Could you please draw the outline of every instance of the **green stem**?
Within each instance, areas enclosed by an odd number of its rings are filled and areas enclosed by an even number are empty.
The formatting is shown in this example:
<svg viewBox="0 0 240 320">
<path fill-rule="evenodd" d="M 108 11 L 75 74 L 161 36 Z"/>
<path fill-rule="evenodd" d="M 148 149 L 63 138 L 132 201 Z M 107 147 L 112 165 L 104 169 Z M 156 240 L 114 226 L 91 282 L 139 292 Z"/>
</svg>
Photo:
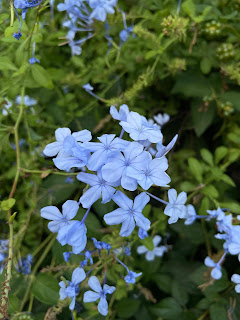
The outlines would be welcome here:
<svg viewBox="0 0 240 320">
<path fill-rule="evenodd" d="M 20 171 L 27 173 L 37 174 L 41 174 L 45 173 L 50 174 L 60 175 L 67 176 L 76 175 L 79 173 L 68 172 L 70 173 L 63 172 L 53 171 L 52 169 L 46 170 L 31 170 L 23 168 L 20 168 Z"/>
<path fill-rule="evenodd" d="M 7 263 L 6 268 L 5 280 L 2 284 L 2 295 L 0 303 L 0 319 L 8 318 L 7 312 L 8 306 L 8 298 L 10 290 L 10 281 L 12 276 L 11 271 L 12 273 L 12 269 L 13 249 L 13 223 L 10 217 L 9 222 L 9 251 Z"/>
<path fill-rule="evenodd" d="M 24 296 L 20 306 L 20 311 L 22 311 L 28 299 L 29 294 L 34 280 L 35 280 L 35 275 L 37 271 L 43 260 L 44 260 L 48 253 L 51 249 L 54 242 L 55 242 L 56 236 L 54 236 L 47 246 L 39 259 L 34 267 L 30 276 L 30 281 L 27 288 Z"/>
<path fill-rule="evenodd" d="M 14 7 L 13 0 L 11 0 L 10 3 L 10 10 L 11 14 L 10 27 L 13 27 L 14 21 Z"/>
</svg>

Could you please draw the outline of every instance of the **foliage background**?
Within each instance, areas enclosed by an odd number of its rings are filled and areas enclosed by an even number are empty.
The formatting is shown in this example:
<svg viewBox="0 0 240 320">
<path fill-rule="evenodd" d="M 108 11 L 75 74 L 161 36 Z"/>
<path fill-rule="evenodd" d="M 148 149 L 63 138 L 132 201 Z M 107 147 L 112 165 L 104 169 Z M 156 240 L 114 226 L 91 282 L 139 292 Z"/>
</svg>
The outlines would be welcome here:
<svg viewBox="0 0 240 320">
<path fill-rule="evenodd" d="M 14 262 L 30 253 L 35 256 L 31 276 L 20 275 L 13 271 L 8 312 L 13 319 L 71 319 L 67 304 L 58 300 L 58 281 L 61 275 L 68 276 L 78 261 L 71 260 L 70 264 L 65 264 L 61 253 L 65 251 L 49 234 L 46 222 L 40 216 L 39 210 L 44 206 L 53 204 L 59 206 L 68 199 L 79 199 L 83 186 L 77 181 L 71 184 L 65 182 L 66 176 L 57 174 L 52 161 L 44 158 L 42 152 L 45 145 L 54 140 L 54 130 L 60 127 L 70 127 L 73 132 L 86 128 L 93 132 L 95 138 L 104 133 L 120 133 L 119 127 L 111 119 L 108 112 L 111 105 L 128 104 L 129 108 L 150 118 L 161 111 L 170 114 L 171 120 L 163 129 L 166 145 L 177 132 L 179 136 L 176 147 L 169 155 L 169 172 L 175 189 L 188 192 L 188 203 L 193 203 L 201 215 L 208 209 L 214 209 L 218 206 L 230 208 L 233 214 L 240 214 L 239 196 L 240 116 L 240 72 L 239 57 L 240 23 L 239 12 L 240 4 L 239 0 L 183 1 L 179 15 L 176 15 L 177 4 L 174 0 L 119 1 L 119 7 L 126 12 L 128 25 L 133 24 L 135 37 L 131 36 L 119 51 L 119 33 L 123 26 L 120 12 L 108 17 L 111 35 L 115 43 L 109 54 L 102 23 L 96 22 L 96 35 L 84 44 L 82 55 L 72 57 L 68 45 L 60 46 L 66 33 L 61 25 L 64 15 L 55 10 L 54 21 L 51 17 L 48 0 L 37 9 L 30 9 L 22 30 L 23 37 L 18 41 L 11 36 L 18 28 L 18 20 L 14 21 L 14 27 L 9 27 L 10 12 L 7 3 L 3 2 L 0 15 L 1 44 L 0 49 L 0 105 L 3 110 L 5 97 L 12 101 L 23 91 L 38 101 L 34 109 L 25 106 L 18 129 L 19 139 L 26 139 L 16 163 L 14 130 L 19 114 L 19 106 L 14 104 L 8 116 L 0 115 L 0 160 L 1 166 L 0 189 L 1 201 L 9 197 L 16 172 L 20 175 L 14 196 L 16 202 L 12 210 L 17 213 L 14 223 Z M 117 284 L 118 289 L 111 304 L 111 311 L 108 319 L 140 319 L 227 320 L 240 319 L 240 301 L 230 281 L 231 274 L 240 272 L 239 264 L 236 257 L 227 257 L 224 266 L 224 275 L 221 280 L 213 282 L 203 262 L 207 254 L 220 256 L 222 252 L 222 242 L 215 239 L 216 228 L 213 223 L 196 222 L 193 226 L 184 226 L 182 221 L 168 227 L 162 208 L 154 200 L 144 213 L 153 221 L 158 221 L 152 231 L 168 238 L 168 242 L 172 247 L 162 260 L 158 258 L 150 263 L 136 253 L 136 233 L 130 241 L 135 241 L 132 249 L 133 255 L 129 260 L 133 268 L 143 272 L 142 278 L 135 287 L 126 288 L 119 274 L 119 266 L 113 265 L 109 271 L 109 279 Z M 88 235 L 110 240 L 101 217 L 113 208 L 113 204 L 102 205 L 98 202 L 88 224 Z M 79 319 L 102 319 L 93 306 L 83 305 L 79 300 L 75 317 Z M 1 223 L 0 228 L 1 239 L 8 239 L 7 213 L 2 206 L 0 214 Z M 96 100 L 83 90 L 81 86 L 90 82 L 103 101 Z M 31 56 L 33 40 L 37 43 L 36 57 L 40 59 L 41 64 L 29 65 L 28 60 Z M 4 272 L 0 277 L 1 283 L 5 277 Z M 221 50 L 224 43 L 228 51 Z"/>
</svg>

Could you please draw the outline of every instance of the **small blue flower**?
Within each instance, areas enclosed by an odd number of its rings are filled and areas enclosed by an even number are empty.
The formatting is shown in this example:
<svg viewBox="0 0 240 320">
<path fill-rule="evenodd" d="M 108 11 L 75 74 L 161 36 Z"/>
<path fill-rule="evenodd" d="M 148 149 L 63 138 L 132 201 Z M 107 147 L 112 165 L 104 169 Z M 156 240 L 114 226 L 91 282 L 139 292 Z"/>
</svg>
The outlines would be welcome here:
<svg viewBox="0 0 240 320">
<path fill-rule="evenodd" d="M 62 157 L 66 156 L 66 153 L 64 152 L 63 145 L 65 138 L 66 138 L 71 135 L 71 130 L 68 128 L 60 128 L 55 131 L 56 142 L 51 143 L 47 145 L 43 151 L 43 152 L 46 156 L 51 157 L 55 156 Z M 83 130 L 81 131 L 72 133 L 72 137 L 77 141 L 84 142 L 90 141 L 92 139 L 91 132 L 87 130 Z"/>
<path fill-rule="evenodd" d="M 73 272 L 71 281 L 72 282 L 68 281 L 68 287 L 64 282 L 64 281 L 59 282 L 60 290 L 59 292 L 60 296 L 60 300 L 63 300 L 67 298 L 68 296 L 71 300 L 71 303 L 69 307 L 70 310 L 73 310 L 75 306 L 75 299 L 79 292 L 79 285 L 86 277 L 85 271 L 81 268 L 77 267 Z"/>
<path fill-rule="evenodd" d="M 161 142 L 157 144 L 157 150 L 158 150 L 156 154 L 156 158 L 160 158 L 166 155 L 174 146 L 177 140 L 178 136 L 179 135 L 175 135 L 174 137 L 166 147 L 164 146 L 163 145 Z"/>
<path fill-rule="evenodd" d="M 83 267 L 88 264 L 88 259 L 91 265 L 93 264 L 93 260 L 91 256 L 91 252 L 90 251 L 86 251 L 85 254 L 85 261 L 84 259 L 81 263 L 81 267 Z"/>
<path fill-rule="evenodd" d="M 110 225 L 122 224 L 120 234 L 122 237 L 126 237 L 130 235 L 135 228 L 135 224 L 140 227 L 146 231 L 150 228 L 150 221 L 142 215 L 142 211 L 145 206 L 149 202 L 150 198 L 146 193 L 142 193 L 137 196 L 133 201 L 131 200 L 125 195 L 120 191 L 117 191 L 113 197 L 113 201 L 121 208 L 119 208 L 109 213 L 104 215 L 104 219 L 107 224 Z"/>
<path fill-rule="evenodd" d="M 147 232 L 148 231 L 146 231 L 141 228 L 139 228 L 138 235 L 139 238 L 143 240 L 145 238 L 149 236 Z"/>
<path fill-rule="evenodd" d="M 215 263 L 210 257 L 206 257 L 204 262 L 207 267 L 209 267 L 213 268 L 211 272 L 211 274 L 212 278 L 213 278 L 217 280 L 221 278 L 222 276 L 221 265 L 219 263 Z"/>
<path fill-rule="evenodd" d="M 162 142 L 162 138 L 163 138 L 161 131 L 154 125 L 150 125 L 145 117 L 139 115 L 138 113 L 134 112 L 130 112 L 127 117 L 127 121 L 121 121 L 120 124 L 125 131 L 128 132 L 131 138 L 136 141 L 143 140 L 147 140 L 153 143 L 157 143 Z"/>
<path fill-rule="evenodd" d="M 123 155 L 121 152 L 117 152 L 111 156 L 111 157 L 107 162 L 102 168 L 102 174 L 104 179 L 109 182 L 113 182 L 117 181 L 121 178 L 121 184 L 124 189 L 131 191 L 137 190 L 137 180 L 129 176 L 128 175 L 129 170 L 140 167 L 139 165 L 143 166 L 147 166 L 149 159 L 149 153 L 143 150 L 143 146 L 136 142 L 131 142 L 128 146 L 123 152 Z"/>
<path fill-rule="evenodd" d="M 238 293 L 240 293 L 240 275 L 236 274 L 233 274 L 231 278 L 231 281 L 237 284 L 235 287 L 235 291 Z"/>
<path fill-rule="evenodd" d="M 119 186 L 119 182 L 109 182 L 105 181 L 102 177 L 101 171 L 97 171 L 97 175 L 86 173 L 81 172 L 77 175 L 77 179 L 80 181 L 84 182 L 90 186 L 92 187 L 87 190 L 84 193 L 79 200 L 84 208 L 88 208 L 95 202 L 102 197 L 102 203 L 106 203 L 110 201 L 116 191 L 115 187 Z"/>
<path fill-rule="evenodd" d="M 34 57 L 31 57 L 29 60 L 29 62 L 31 65 L 36 63 L 40 63 L 40 60 Z"/>
<path fill-rule="evenodd" d="M 115 12 L 114 7 L 116 6 L 117 2 L 117 0 L 89 0 L 89 5 L 93 10 L 91 14 L 90 15 L 90 19 L 95 19 L 103 22 L 105 21 L 107 17 L 107 13 L 112 14 Z"/>
<path fill-rule="evenodd" d="M 169 202 L 165 208 L 164 213 L 165 214 L 168 216 L 170 216 L 169 221 L 168 219 L 169 224 L 175 223 L 180 218 L 184 218 L 186 215 L 186 208 L 185 203 L 187 200 L 187 195 L 185 192 L 181 192 L 177 197 L 177 191 L 174 189 L 170 189 L 169 191 L 168 189 L 168 194 Z"/>
<path fill-rule="evenodd" d="M 63 255 L 65 263 L 66 262 L 68 262 L 72 253 L 73 252 L 64 252 Z"/>
<path fill-rule="evenodd" d="M 142 275 L 142 271 L 141 273 L 137 273 L 133 271 L 128 271 L 128 275 L 127 276 L 126 275 L 124 279 L 126 283 L 130 283 L 134 284 L 136 282 L 136 278 Z"/>
<path fill-rule="evenodd" d="M 119 111 L 117 111 L 116 107 L 112 105 L 110 109 L 110 113 L 113 119 L 115 119 L 121 121 L 126 121 L 127 119 L 127 117 L 129 113 L 129 109 L 127 105 L 125 104 L 124 104 L 120 106 Z"/>
<path fill-rule="evenodd" d="M 162 186 L 166 186 L 171 180 L 169 176 L 165 173 L 168 167 L 168 162 L 166 158 L 165 157 L 151 160 L 153 159 L 151 157 L 149 153 L 149 160 L 147 164 L 143 165 L 140 163 L 136 164 L 135 167 L 130 167 L 128 170 L 127 175 L 132 178 L 136 179 L 138 183 L 144 190 L 148 190 L 152 185 Z"/>
<path fill-rule="evenodd" d="M 92 87 L 89 83 L 84 85 L 83 84 L 83 89 L 85 89 L 87 91 L 93 91 L 94 87 Z"/>
<path fill-rule="evenodd" d="M 64 183 L 71 184 L 74 182 L 74 178 L 70 176 L 69 176 L 65 179 Z"/>
<path fill-rule="evenodd" d="M 33 106 L 37 104 L 37 100 L 28 96 L 29 95 L 25 95 L 23 99 L 23 104 L 26 106 Z M 15 103 L 19 105 L 21 104 L 21 100 L 22 100 L 20 95 L 19 94 L 16 98 L 15 102 L 17 102 Z"/>
<path fill-rule="evenodd" d="M 100 241 L 99 241 L 94 238 L 92 238 L 95 248 L 98 249 L 99 252 L 99 254 L 101 249 L 105 249 L 108 250 L 108 254 L 111 248 L 111 245 L 107 243 Z"/>
<path fill-rule="evenodd" d="M 21 36 L 22 38 L 22 33 L 19 31 L 18 33 L 14 33 L 13 36 L 15 39 L 20 40 Z"/>
<path fill-rule="evenodd" d="M 170 116 L 167 114 L 166 113 L 162 114 L 158 113 L 160 114 L 158 114 L 152 118 L 154 118 L 154 119 L 160 126 L 161 127 L 165 124 L 170 120 Z"/>
<path fill-rule="evenodd" d="M 190 225 L 195 222 L 196 218 L 197 220 L 197 215 L 195 209 L 193 205 L 190 204 L 186 206 L 186 213 L 185 220 L 184 224 L 186 225 Z"/>
<path fill-rule="evenodd" d="M 112 294 L 116 289 L 114 286 L 110 286 L 106 284 L 104 284 L 102 289 L 100 282 L 96 276 L 91 276 L 88 282 L 89 287 L 94 291 L 90 290 L 84 293 L 83 302 L 85 303 L 97 301 L 99 299 L 101 300 L 100 301 L 98 305 L 98 309 L 99 313 L 105 316 L 108 314 L 108 304 L 106 299 L 106 295 L 108 294 Z"/>
<path fill-rule="evenodd" d="M 30 274 L 31 270 L 31 266 L 33 262 L 33 258 L 32 255 L 28 254 L 26 258 L 22 258 L 19 260 L 17 265 L 16 266 L 16 271 L 23 274 L 27 275 Z"/>
<path fill-rule="evenodd" d="M 69 221 L 75 217 L 79 209 L 79 206 L 77 202 L 78 201 L 68 200 L 63 204 L 62 209 L 62 214 L 57 207 L 53 206 L 48 206 L 41 209 L 41 217 L 42 217 L 48 220 L 52 220 L 48 225 L 49 230 L 54 233 L 57 232 L 63 227 L 67 225 L 73 225 L 71 224 L 78 222 L 76 221 Z"/>
<path fill-rule="evenodd" d="M 153 242 L 154 246 L 153 250 L 149 250 L 146 246 L 143 245 L 138 247 L 137 250 L 138 254 L 146 254 L 145 256 L 147 261 L 153 261 L 155 258 L 155 256 L 160 257 L 162 257 L 165 251 L 166 253 L 167 249 L 167 246 L 162 246 L 158 247 L 158 245 L 161 241 L 162 238 L 160 236 L 156 235 L 155 237 L 154 235 Z"/>
</svg>

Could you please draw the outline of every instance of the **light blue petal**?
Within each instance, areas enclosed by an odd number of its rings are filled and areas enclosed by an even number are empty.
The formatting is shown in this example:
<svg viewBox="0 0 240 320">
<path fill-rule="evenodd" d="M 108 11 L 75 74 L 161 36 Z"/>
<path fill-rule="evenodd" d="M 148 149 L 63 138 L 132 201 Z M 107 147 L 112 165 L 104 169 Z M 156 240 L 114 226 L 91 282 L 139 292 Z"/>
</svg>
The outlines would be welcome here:
<svg viewBox="0 0 240 320">
<path fill-rule="evenodd" d="M 61 213 L 57 207 L 53 206 L 47 206 L 43 208 L 42 208 L 40 212 L 41 212 L 41 217 L 42 217 L 48 220 L 54 220 L 59 221 L 63 219 L 63 217 Z"/>
<path fill-rule="evenodd" d="M 88 169 L 92 171 L 96 171 L 100 169 L 106 162 L 108 153 L 106 150 L 103 149 L 99 149 L 101 150 L 98 150 L 92 154 L 87 164 Z"/>
<path fill-rule="evenodd" d="M 120 191 L 117 191 L 113 197 L 113 201 L 120 207 L 125 210 L 131 209 L 133 205 L 133 201 L 130 199 L 124 194 Z"/>
<path fill-rule="evenodd" d="M 104 221 L 109 225 L 114 225 L 122 223 L 122 222 L 128 218 L 128 213 L 121 208 L 119 208 L 109 213 L 104 215 Z"/>
<path fill-rule="evenodd" d="M 86 277 L 85 271 L 82 268 L 78 267 L 75 269 L 74 270 L 72 275 L 72 279 L 71 282 L 75 285 L 77 285 L 85 279 Z"/>
<path fill-rule="evenodd" d="M 98 305 L 98 309 L 99 313 L 103 315 L 104 316 L 106 316 L 108 313 L 108 304 L 106 298 L 101 298 L 99 303 Z"/>
<path fill-rule="evenodd" d="M 150 200 L 150 197 L 144 192 L 140 193 L 137 197 L 136 196 L 134 200 L 134 204 L 133 206 L 134 210 L 139 211 L 137 212 L 142 212 L 142 211 L 146 205 Z"/>
<path fill-rule="evenodd" d="M 83 207 L 87 209 L 88 208 L 95 202 L 99 199 L 101 198 L 101 187 L 99 186 L 94 186 L 90 188 L 81 196 L 80 201 Z"/>
<path fill-rule="evenodd" d="M 103 289 L 106 294 L 111 294 L 117 289 L 113 286 L 110 286 L 106 284 L 104 284 Z"/>
<path fill-rule="evenodd" d="M 102 291 L 102 288 L 100 283 L 97 277 L 95 276 L 91 276 L 88 282 L 89 287 L 96 292 L 99 293 Z"/>
<path fill-rule="evenodd" d="M 135 191 L 137 188 L 137 180 L 133 178 L 128 177 L 127 175 L 123 174 L 122 178 L 121 179 L 121 184 L 124 189 L 131 191 Z"/>
<path fill-rule="evenodd" d="M 131 234 L 135 227 L 135 222 L 132 216 L 131 217 L 129 214 L 127 219 L 123 221 L 121 229 L 120 234 L 122 237 L 127 237 Z"/>
<path fill-rule="evenodd" d="M 97 175 L 81 172 L 77 175 L 77 178 L 78 180 L 87 184 L 91 186 L 95 186 L 96 185 L 99 183 L 99 179 Z"/>
<path fill-rule="evenodd" d="M 135 212 L 134 215 L 134 220 L 136 221 L 136 225 L 146 231 L 149 230 L 150 226 L 151 225 L 150 220 L 143 216 L 143 214 L 139 212 Z"/>
<path fill-rule="evenodd" d="M 110 186 L 105 186 L 103 187 L 102 188 L 102 203 L 104 204 L 110 201 L 112 198 L 116 190 L 116 189 Z"/>
<path fill-rule="evenodd" d="M 79 209 L 79 206 L 77 201 L 72 200 L 68 200 L 63 204 L 62 209 L 63 217 L 68 220 L 69 220 L 73 219 L 76 215 Z"/>
<path fill-rule="evenodd" d="M 84 303 L 93 302 L 99 299 L 100 298 L 100 294 L 96 292 L 90 291 L 91 290 L 87 291 L 84 293 L 83 300 Z"/>
<path fill-rule="evenodd" d="M 58 128 L 55 132 L 55 136 L 57 141 L 59 142 L 63 142 L 66 137 L 70 135 L 71 135 L 71 130 L 68 128 Z"/>
<path fill-rule="evenodd" d="M 49 144 L 44 148 L 43 152 L 46 156 L 51 157 L 56 156 L 62 148 L 63 147 L 62 142 L 54 142 Z"/>
<path fill-rule="evenodd" d="M 78 141 L 83 142 L 87 142 L 91 140 L 92 138 L 92 136 L 90 131 L 85 129 L 86 130 L 77 131 L 79 132 L 75 132 L 71 135 Z"/>
</svg>

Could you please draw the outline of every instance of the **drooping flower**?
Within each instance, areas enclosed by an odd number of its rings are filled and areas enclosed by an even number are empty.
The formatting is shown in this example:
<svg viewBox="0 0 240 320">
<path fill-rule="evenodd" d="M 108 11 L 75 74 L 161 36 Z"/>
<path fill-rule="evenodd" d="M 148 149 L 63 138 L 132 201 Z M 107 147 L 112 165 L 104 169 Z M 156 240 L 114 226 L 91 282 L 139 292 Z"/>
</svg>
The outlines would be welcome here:
<svg viewBox="0 0 240 320">
<path fill-rule="evenodd" d="M 162 257 L 164 253 L 165 252 L 167 251 L 167 247 L 166 246 L 162 246 L 158 247 L 158 246 L 162 239 L 161 236 L 157 235 L 153 238 L 154 249 L 150 250 L 145 246 L 143 245 L 138 247 L 137 250 L 138 254 L 145 254 L 146 260 L 151 261 L 153 261 L 155 258 L 155 256 L 160 257 Z"/>
<path fill-rule="evenodd" d="M 127 277 L 126 275 L 124 279 L 126 283 L 130 283 L 134 284 L 136 282 L 136 278 L 142 275 L 142 272 L 138 273 L 137 273 L 133 271 L 129 270 L 128 273 Z"/>
<path fill-rule="evenodd" d="M 160 158 L 166 155 L 174 146 L 177 140 L 178 136 L 178 135 L 177 133 L 174 137 L 166 147 L 164 146 L 163 145 L 161 142 L 157 144 L 157 150 L 158 150 L 155 156 L 156 158 Z"/>
<path fill-rule="evenodd" d="M 148 237 L 148 235 L 147 231 L 146 231 L 141 228 L 139 228 L 138 235 L 139 238 L 143 240 L 144 238 Z"/>
<path fill-rule="evenodd" d="M 160 113 L 153 117 L 154 119 L 160 126 L 161 127 L 169 121 L 170 117 L 169 115 L 165 113 L 164 114 L 160 114 Z"/>
<path fill-rule="evenodd" d="M 221 278 L 222 276 L 221 265 L 218 263 L 220 262 L 216 263 L 209 257 L 206 257 L 204 262 L 207 267 L 209 267 L 213 268 L 211 272 L 212 279 L 213 278 L 217 280 Z"/>
<path fill-rule="evenodd" d="M 184 224 L 187 225 L 191 225 L 197 218 L 197 214 L 193 205 L 189 204 L 190 205 L 186 205 L 186 216 L 184 218 L 185 220 Z"/>
<path fill-rule="evenodd" d="M 180 218 L 184 218 L 186 215 L 186 208 L 185 203 L 187 200 L 187 195 L 185 192 L 181 192 L 177 197 L 177 191 L 174 189 L 170 189 L 169 191 L 168 189 L 168 194 L 169 202 L 165 208 L 164 213 L 165 214 L 170 217 L 168 221 L 170 223 L 169 224 L 177 222 L 178 219 Z"/>
<path fill-rule="evenodd" d="M 131 200 L 125 195 L 120 191 L 117 191 L 113 197 L 113 201 L 121 208 L 119 208 L 109 213 L 104 215 L 104 219 L 107 224 L 110 225 L 122 224 L 120 234 L 122 237 L 126 237 L 130 235 L 135 227 L 135 223 L 139 227 L 146 231 L 150 228 L 150 221 L 142 215 L 142 211 L 146 204 L 149 202 L 150 198 L 146 193 L 142 193 L 137 196 L 133 201 Z"/>
<path fill-rule="evenodd" d="M 100 282 L 96 276 L 91 276 L 88 282 L 89 287 L 94 291 L 90 290 L 84 293 L 83 302 L 85 303 L 97 301 L 99 298 L 98 309 L 99 313 L 105 316 L 108 314 L 108 304 L 106 299 L 106 295 L 108 294 L 112 294 L 116 289 L 114 286 L 110 286 L 106 284 L 104 284 L 102 289 Z"/>
<path fill-rule="evenodd" d="M 48 206 L 41 209 L 41 217 L 42 217 L 48 220 L 52 220 L 52 221 L 48 223 L 48 227 L 51 232 L 57 232 L 63 227 L 67 225 L 71 225 L 77 222 L 78 221 L 71 221 L 76 215 L 79 209 L 79 206 L 77 202 L 78 201 L 68 200 L 63 204 L 62 209 L 62 214 L 57 207 L 53 206 Z"/>
<path fill-rule="evenodd" d="M 73 272 L 71 281 L 68 281 L 68 283 L 67 287 L 64 281 L 59 282 L 60 290 L 59 292 L 60 296 L 60 300 L 63 300 L 67 298 L 68 296 L 71 300 L 71 303 L 69 307 L 70 310 L 73 310 L 75 306 L 75 299 L 79 292 L 79 285 L 86 277 L 85 271 L 81 268 L 77 267 Z"/>
</svg>

